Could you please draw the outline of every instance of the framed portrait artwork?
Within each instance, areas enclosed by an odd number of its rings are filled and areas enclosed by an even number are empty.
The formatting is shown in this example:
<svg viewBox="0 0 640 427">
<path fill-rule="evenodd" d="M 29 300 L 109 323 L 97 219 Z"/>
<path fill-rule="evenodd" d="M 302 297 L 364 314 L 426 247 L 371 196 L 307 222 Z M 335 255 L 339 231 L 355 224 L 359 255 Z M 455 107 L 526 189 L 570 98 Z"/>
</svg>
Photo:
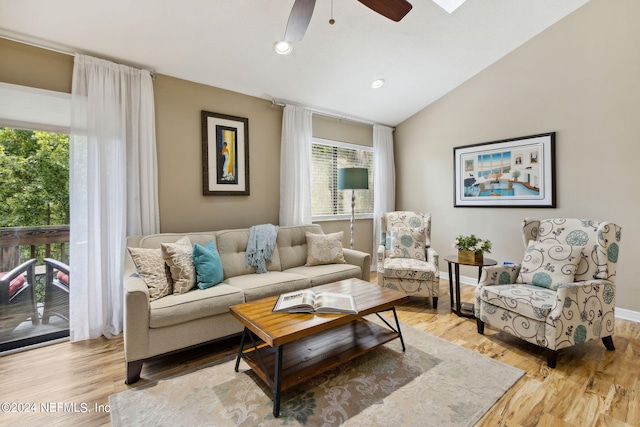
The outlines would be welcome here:
<svg viewBox="0 0 640 427">
<path fill-rule="evenodd" d="M 250 195 L 249 178 L 249 144 L 248 119 L 205 111 L 201 111 L 202 129 L 203 191 L 203 195 Z"/>
<path fill-rule="evenodd" d="M 458 147 L 454 147 L 454 207 L 537 207 L 556 208 L 555 173 L 555 132 L 548 133 Z"/>
</svg>

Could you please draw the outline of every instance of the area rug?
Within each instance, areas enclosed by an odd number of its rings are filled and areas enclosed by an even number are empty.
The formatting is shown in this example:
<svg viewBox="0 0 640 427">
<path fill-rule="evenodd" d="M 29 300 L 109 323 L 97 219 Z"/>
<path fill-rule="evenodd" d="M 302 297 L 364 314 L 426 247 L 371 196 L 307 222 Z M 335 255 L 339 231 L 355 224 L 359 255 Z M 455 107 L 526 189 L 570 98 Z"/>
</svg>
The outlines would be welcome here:
<svg viewBox="0 0 640 427">
<path fill-rule="evenodd" d="M 292 389 L 283 392 L 280 416 L 275 419 L 272 414 L 272 401 L 265 392 L 263 383 L 242 361 L 239 372 L 234 371 L 235 357 L 148 385 L 109 396 L 111 419 L 114 426 L 329 426 L 473 426 L 508 389 L 523 375 L 524 371 L 507 365 L 401 323 L 406 349 L 404 353 L 397 339 L 341 366 L 312 378 Z"/>
</svg>

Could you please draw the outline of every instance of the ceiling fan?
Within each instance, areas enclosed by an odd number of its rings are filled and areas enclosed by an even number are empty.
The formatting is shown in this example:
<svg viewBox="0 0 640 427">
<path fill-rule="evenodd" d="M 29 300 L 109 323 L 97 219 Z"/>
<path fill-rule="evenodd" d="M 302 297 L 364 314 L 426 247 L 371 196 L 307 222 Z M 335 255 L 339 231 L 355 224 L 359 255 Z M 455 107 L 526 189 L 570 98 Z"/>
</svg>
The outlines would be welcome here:
<svg viewBox="0 0 640 427">
<path fill-rule="evenodd" d="M 287 42 L 293 42 L 302 40 L 311 19 L 315 6 L 316 0 L 295 0 L 288 21 L 284 39 Z M 358 0 L 358 1 L 379 14 L 398 23 L 412 9 L 412 5 L 406 0 Z"/>
</svg>

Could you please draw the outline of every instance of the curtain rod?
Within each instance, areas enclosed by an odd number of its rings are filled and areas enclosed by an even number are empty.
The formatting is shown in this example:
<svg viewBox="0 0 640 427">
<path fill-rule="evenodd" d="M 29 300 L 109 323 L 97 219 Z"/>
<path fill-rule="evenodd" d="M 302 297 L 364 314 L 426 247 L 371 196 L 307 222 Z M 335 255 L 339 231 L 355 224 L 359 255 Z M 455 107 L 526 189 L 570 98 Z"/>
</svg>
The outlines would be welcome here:
<svg viewBox="0 0 640 427">
<path fill-rule="evenodd" d="M 350 121 L 352 122 L 371 125 L 379 125 L 379 123 L 363 119 L 356 118 L 329 112 L 318 109 L 313 108 L 294 103 L 279 102 L 272 98 L 272 107 L 285 107 L 287 104 L 300 106 L 305 108 L 311 111 L 312 113 L 342 120 Z M 389 127 L 395 130 L 395 127 L 391 126 L 387 126 Z"/>
<path fill-rule="evenodd" d="M 0 38 L 15 42 L 50 51 L 69 56 L 74 56 L 77 54 L 86 54 L 81 51 L 66 50 L 69 48 L 54 47 L 43 43 L 24 39 L 17 36 L 6 34 L 5 30 L 0 30 Z M 138 69 L 147 69 L 144 67 L 134 65 L 130 65 L 116 60 L 107 59 L 107 60 Z M 148 70 L 155 81 L 156 74 L 157 74 L 155 70 Z"/>
<path fill-rule="evenodd" d="M 74 57 L 75 53 L 70 51 L 41 44 L 35 42 L 29 41 L 4 34 L 0 34 L 0 38 L 4 38 L 4 39 L 23 44 L 47 50 L 66 55 Z"/>
</svg>

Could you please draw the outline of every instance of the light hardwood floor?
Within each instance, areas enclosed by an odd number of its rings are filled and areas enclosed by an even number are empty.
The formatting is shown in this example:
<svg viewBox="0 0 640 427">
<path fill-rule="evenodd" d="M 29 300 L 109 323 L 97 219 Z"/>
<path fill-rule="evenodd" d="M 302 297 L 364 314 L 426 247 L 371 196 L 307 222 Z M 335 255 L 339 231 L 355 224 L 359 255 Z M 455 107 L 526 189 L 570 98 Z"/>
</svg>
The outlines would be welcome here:
<svg viewBox="0 0 640 427">
<path fill-rule="evenodd" d="M 484 336 L 477 334 L 475 320 L 458 317 L 450 312 L 448 282 L 441 280 L 439 304 L 436 311 L 423 298 L 415 298 L 397 309 L 401 321 L 466 348 L 524 370 L 526 374 L 500 399 L 477 425 L 484 426 L 640 426 L 640 323 L 616 319 L 615 351 L 607 351 L 599 340 L 560 351 L 556 369 L 548 369 L 543 350 L 503 333 L 486 328 Z M 22 409 L 22 413 L 0 411 L 0 425 L 17 425 L 82 426 L 111 425 L 107 406 L 109 395 L 130 389 L 124 382 L 125 372 L 122 335 L 111 340 L 99 339 L 76 343 L 67 342 L 0 357 L 0 402 L 13 404 L 12 410 Z M 134 386 L 143 386 L 222 358 L 235 353 L 239 340 L 233 339 L 157 359 L 143 366 L 142 380 Z M 462 300 L 471 301 L 474 287 L 462 285 Z"/>
</svg>

